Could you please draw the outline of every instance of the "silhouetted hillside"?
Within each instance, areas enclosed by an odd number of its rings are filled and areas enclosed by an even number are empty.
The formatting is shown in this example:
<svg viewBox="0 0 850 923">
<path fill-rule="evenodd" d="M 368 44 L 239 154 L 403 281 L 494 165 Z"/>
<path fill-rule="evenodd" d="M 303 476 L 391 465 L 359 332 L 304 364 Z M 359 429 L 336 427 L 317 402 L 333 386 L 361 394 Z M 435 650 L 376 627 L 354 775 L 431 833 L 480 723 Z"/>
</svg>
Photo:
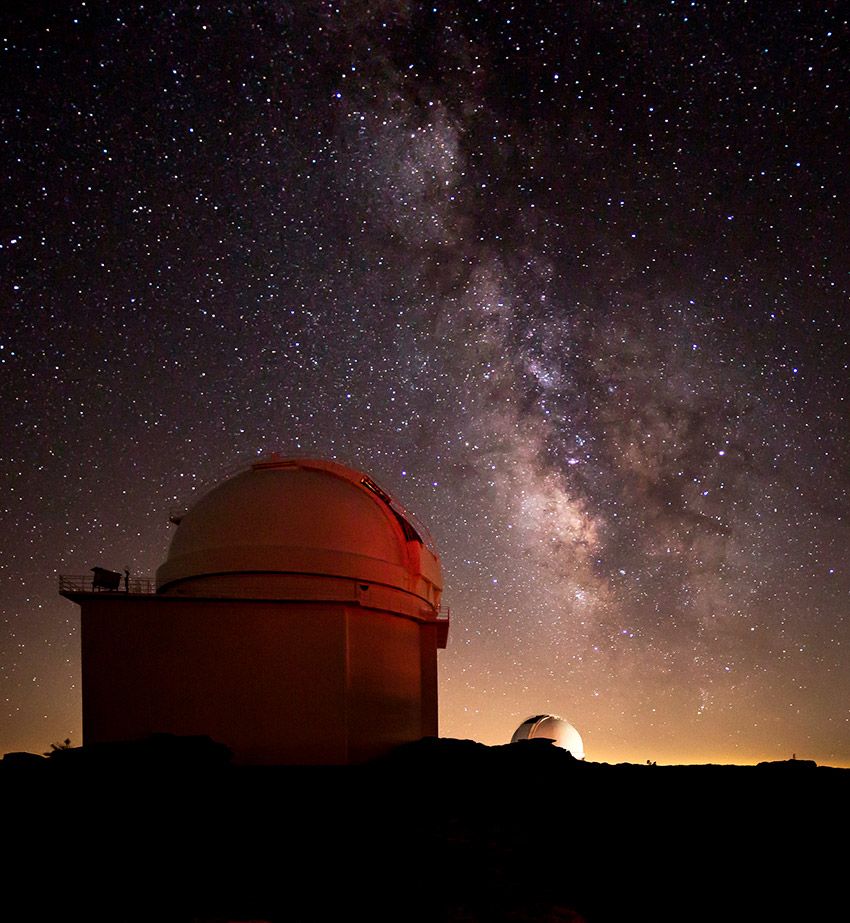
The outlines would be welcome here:
<svg viewBox="0 0 850 923">
<path fill-rule="evenodd" d="M 88 920 L 264 920 L 277 921 L 372 920 L 497 921 L 577 921 L 837 919 L 827 904 L 844 907 L 844 858 L 827 834 L 846 835 L 850 772 L 798 760 L 747 767 L 610 765 L 582 762 L 540 740 L 492 748 L 468 741 L 430 739 L 402 747 L 380 761 L 357 767 L 232 767 L 225 749 L 208 740 L 159 737 L 151 742 L 58 751 L 47 758 L 9 754 L 0 765 L 7 847 L 7 903 L 19 902 L 31 920 L 81 914 Z M 34 871 L 45 887 L 34 890 L 28 882 Z"/>
</svg>

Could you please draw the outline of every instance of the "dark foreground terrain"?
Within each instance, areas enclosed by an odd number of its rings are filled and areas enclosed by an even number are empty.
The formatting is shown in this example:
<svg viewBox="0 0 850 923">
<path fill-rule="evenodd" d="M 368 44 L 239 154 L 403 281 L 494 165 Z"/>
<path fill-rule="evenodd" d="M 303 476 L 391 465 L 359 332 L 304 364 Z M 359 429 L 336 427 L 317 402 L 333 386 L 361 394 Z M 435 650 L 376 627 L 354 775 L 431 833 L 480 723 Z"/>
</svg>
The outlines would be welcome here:
<svg viewBox="0 0 850 923">
<path fill-rule="evenodd" d="M 144 744 L 60 751 L 49 759 L 12 753 L 0 765 L 5 854 L 3 898 L 4 918 L 33 920 L 186 921 L 250 920 L 281 921 L 416 920 L 510 923 L 526 921 L 785 920 L 846 919 L 849 771 L 799 760 L 748 767 L 707 766 L 669 767 L 580 763 L 543 740 L 492 748 L 466 741 L 428 740 L 401 748 L 382 761 L 351 768 L 234 768 L 224 750 L 208 741 L 163 738 Z"/>
</svg>

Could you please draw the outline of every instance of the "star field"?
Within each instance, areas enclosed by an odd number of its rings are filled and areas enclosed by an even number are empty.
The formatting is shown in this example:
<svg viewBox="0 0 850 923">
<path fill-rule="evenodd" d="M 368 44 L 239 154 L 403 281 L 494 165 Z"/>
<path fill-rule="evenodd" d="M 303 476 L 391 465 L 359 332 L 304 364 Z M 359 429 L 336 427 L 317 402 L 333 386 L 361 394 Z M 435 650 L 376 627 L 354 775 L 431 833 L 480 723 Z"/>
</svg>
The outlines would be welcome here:
<svg viewBox="0 0 850 923">
<path fill-rule="evenodd" d="M 103 566 L 151 576 L 168 548 L 170 512 L 254 458 L 273 451 L 335 458 L 365 470 L 430 526 L 442 558 L 453 629 L 441 662 L 441 734 L 501 743 L 530 713 L 561 713 L 580 728 L 589 759 L 741 762 L 792 755 L 850 766 L 848 423 L 848 15 L 842 3 L 681 2 L 306 2 L 34 4 L 0 17 L 3 219 L 0 229 L 2 501 L 2 749 L 45 750 L 53 739 L 81 742 L 77 608 L 57 595 L 57 575 Z"/>
</svg>

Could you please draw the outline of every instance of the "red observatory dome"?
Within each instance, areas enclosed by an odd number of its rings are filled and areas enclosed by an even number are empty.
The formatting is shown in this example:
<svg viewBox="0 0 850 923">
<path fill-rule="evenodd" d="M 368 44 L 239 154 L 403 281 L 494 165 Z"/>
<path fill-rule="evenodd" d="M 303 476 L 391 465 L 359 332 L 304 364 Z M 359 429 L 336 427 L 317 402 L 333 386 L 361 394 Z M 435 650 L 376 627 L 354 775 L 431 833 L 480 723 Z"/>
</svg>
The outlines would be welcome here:
<svg viewBox="0 0 850 923">
<path fill-rule="evenodd" d="M 353 592 L 362 584 L 394 601 L 403 613 L 438 608 L 443 583 L 439 559 L 404 509 L 364 473 L 331 461 L 304 459 L 277 459 L 259 462 L 209 491 L 181 517 L 164 564 L 157 571 L 157 592 L 172 595 L 202 596 L 211 593 L 256 597 L 323 598 L 335 585 L 338 593 Z"/>
<path fill-rule="evenodd" d="M 156 592 L 104 592 L 75 588 L 64 592 L 81 606 L 84 743 L 139 739 L 155 733 L 208 736 L 232 749 L 236 762 L 260 764 L 325 764 L 357 762 L 384 754 L 398 744 L 437 734 L 437 650 L 446 646 L 449 621 L 439 615 L 442 581 L 440 562 L 423 528 L 367 474 L 331 461 L 273 458 L 255 464 L 211 489 L 180 517 L 166 559 L 157 571 Z"/>
</svg>

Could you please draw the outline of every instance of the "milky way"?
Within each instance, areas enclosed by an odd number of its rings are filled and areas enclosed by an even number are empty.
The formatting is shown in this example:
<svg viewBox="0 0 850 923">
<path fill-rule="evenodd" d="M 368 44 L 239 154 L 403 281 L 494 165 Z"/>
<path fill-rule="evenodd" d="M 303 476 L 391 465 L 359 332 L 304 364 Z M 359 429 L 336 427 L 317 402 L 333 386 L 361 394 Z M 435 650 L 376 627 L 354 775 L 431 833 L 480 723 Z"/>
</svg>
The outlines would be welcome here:
<svg viewBox="0 0 850 923">
<path fill-rule="evenodd" d="M 530 713 L 563 713 L 582 731 L 589 759 L 744 761 L 798 755 L 850 766 L 847 363 L 847 15 L 842 3 L 600 2 L 318 3 L 31 4 L 2 23 L 2 406 L 3 749 L 44 749 L 54 739 L 80 740 L 77 609 L 56 594 L 56 576 L 100 565 L 153 574 L 170 540 L 169 512 L 249 461 L 270 451 L 331 457 L 364 469 L 431 527 L 443 560 L 453 630 L 441 663 L 441 734 L 499 743 Z"/>
</svg>

